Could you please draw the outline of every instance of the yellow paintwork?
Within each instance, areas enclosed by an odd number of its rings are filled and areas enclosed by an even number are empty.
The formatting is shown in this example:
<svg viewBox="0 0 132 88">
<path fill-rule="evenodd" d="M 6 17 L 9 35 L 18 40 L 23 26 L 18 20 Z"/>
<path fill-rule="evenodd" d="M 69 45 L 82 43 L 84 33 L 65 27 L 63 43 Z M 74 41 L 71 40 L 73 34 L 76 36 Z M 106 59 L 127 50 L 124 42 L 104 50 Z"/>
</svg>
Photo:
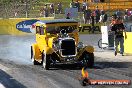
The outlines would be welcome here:
<svg viewBox="0 0 132 88">
<path fill-rule="evenodd" d="M 52 54 L 54 52 L 52 48 L 50 47 L 44 47 L 44 53 L 48 54 Z"/>
<path fill-rule="evenodd" d="M 52 48 L 53 42 L 56 38 L 57 37 L 53 37 L 49 38 L 48 42 L 48 46 Z"/>
<path fill-rule="evenodd" d="M 36 34 L 36 41 L 38 45 L 38 47 L 40 51 L 41 52 L 45 52 L 47 54 L 52 54 L 53 51 L 51 46 L 50 41 L 48 44 L 48 40 L 49 42 L 52 38 L 51 39 L 46 36 L 47 35 L 42 35 Z"/>
<path fill-rule="evenodd" d="M 33 58 L 37 61 L 42 61 L 41 57 L 42 59 L 42 55 L 37 44 L 35 43 L 36 44 L 32 44 L 33 54 L 35 58 Z"/>
<path fill-rule="evenodd" d="M 124 52 L 126 55 L 132 55 L 132 32 L 126 32 L 127 38 L 126 40 L 124 36 Z M 118 53 L 120 53 L 120 43 L 118 46 Z M 125 37 L 125 34 L 123 34 L 124 35 Z"/>
<path fill-rule="evenodd" d="M 132 54 L 132 32 L 126 32 L 127 36 L 127 39 L 124 39 L 124 52 L 127 54 Z"/>
<path fill-rule="evenodd" d="M 44 28 L 44 35 L 36 34 L 36 45 L 33 46 L 37 48 L 33 48 L 38 50 L 33 50 L 37 53 L 34 54 L 38 56 L 34 56 L 38 59 L 35 60 L 39 60 L 41 57 L 41 53 L 52 54 L 53 52 L 56 53 L 53 48 L 53 41 L 57 39 L 58 39 L 58 35 L 56 34 L 54 34 L 46 33 L 46 27 L 51 26 L 68 26 L 75 25 L 79 26 L 78 25 L 77 23 L 63 23 L 51 24 L 37 23 L 36 22 L 35 26 L 43 26 Z M 94 48 L 91 46 L 85 46 L 85 47 L 79 50 L 79 52 L 77 52 L 77 54 L 76 59 L 80 59 L 79 58 L 82 54 L 82 53 L 86 51 L 87 52 L 92 53 L 94 52 Z M 74 37 L 76 42 L 76 46 L 78 45 L 79 39 L 79 34 L 77 30 L 75 30 L 71 33 L 69 33 L 70 38 L 71 37 Z M 63 60 L 63 58 L 59 55 L 57 53 L 57 56 L 61 59 L 59 60 Z"/>
<path fill-rule="evenodd" d="M 87 52 L 92 53 L 94 52 L 94 50 L 93 46 L 89 46 L 91 45 L 87 46 L 86 45 L 85 49 Z"/>
<path fill-rule="evenodd" d="M 91 53 L 95 52 L 94 51 L 94 50 L 93 46 L 89 46 L 91 45 L 87 46 L 83 47 L 85 48 L 80 49 L 78 53 L 77 54 L 76 58 L 79 59 L 79 58 L 85 51 Z"/>
<path fill-rule="evenodd" d="M 27 34 L 25 35 L 29 34 L 31 33 L 29 33 L 23 32 L 18 30 L 17 28 L 16 30 L 16 24 L 22 21 L 34 19 L 41 20 L 50 20 L 55 18 L 52 17 L 48 17 L 44 18 L 14 18 L 4 19 L 0 19 L 0 34 L 5 34 L 18 35 L 23 35 Z"/>
<path fill-rule="evenodd" d="M 76 46 L 78 44 L 79 40 L 79 34 L 77 30 L 73 31 L 72 35 L 74 36 L 76 42 Z"/>
</svg>

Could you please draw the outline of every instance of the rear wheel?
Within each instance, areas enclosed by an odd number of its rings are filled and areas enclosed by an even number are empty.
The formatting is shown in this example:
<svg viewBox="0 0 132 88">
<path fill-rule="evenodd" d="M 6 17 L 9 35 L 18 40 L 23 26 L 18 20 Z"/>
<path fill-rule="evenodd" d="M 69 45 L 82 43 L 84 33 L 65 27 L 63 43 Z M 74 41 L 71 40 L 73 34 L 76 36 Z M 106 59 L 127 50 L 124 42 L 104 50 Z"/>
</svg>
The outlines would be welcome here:
<svg viewBox="0 0 132 88">
<path fill-rule="evenodd" d="M 94 65 L 94 54 L 93 53 L 85 52 L 84 52 L 82 56 L 82 62 L 84 66 L 89 67 L 93 67 Z"/>
<path fill-rule="evenodd" d="M 88 81 L 89 80 L 85 78 L 85 79 L 82 80 L 81 83 L 82 86 L 86 86 Z"/>
<path fill-rule="evenodd" d="M 39 62 L 36 61 L 35 58 L 34 52 L 32 48 L 32 45 L 31 47 L 31 59 L 34 65 L 39 65 Z"/>
<path fill-rule="evenodd" d="M 51 55 L 48 55 L 44 53 L 42 55 L 43 61 L 43 65 L 44 69 L 49 70 L 50 64 Z"/>
</svg>

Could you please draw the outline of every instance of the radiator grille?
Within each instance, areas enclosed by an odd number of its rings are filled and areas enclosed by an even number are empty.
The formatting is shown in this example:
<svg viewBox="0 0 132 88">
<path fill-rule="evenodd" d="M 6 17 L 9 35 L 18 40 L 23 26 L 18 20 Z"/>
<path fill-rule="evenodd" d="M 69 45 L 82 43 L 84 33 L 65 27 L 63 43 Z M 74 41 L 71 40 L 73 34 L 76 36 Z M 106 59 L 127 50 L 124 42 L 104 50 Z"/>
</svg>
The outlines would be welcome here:
<svg viewBox="0 0 132 88">
<path fill-rule="evenodd" d="M 75 45 L 75 41 L 72 39 L 68 39 L 66 40 L 62 40 L 61 46 L 62 52 L 63 57 L 64 56 L 71 55 L 75 55 L 76 53 Z"/>
</svg>

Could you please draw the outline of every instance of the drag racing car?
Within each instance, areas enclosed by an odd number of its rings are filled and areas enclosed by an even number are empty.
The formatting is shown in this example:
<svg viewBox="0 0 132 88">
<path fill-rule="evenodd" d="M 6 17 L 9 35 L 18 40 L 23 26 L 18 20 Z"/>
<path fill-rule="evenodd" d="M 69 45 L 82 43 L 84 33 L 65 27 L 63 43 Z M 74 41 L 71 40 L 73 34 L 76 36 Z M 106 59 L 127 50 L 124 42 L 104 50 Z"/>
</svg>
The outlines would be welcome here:
<svg viewBox="0 0 132 88">
<path fill-rule="evenodd" d="M 37 21 L 37 22 L 33 24 L 36 31 L 36 43 L 32 44 L 31 47 L 31 58 L 34 65 L 43 65 L 43 67 L 47 70 L 49 69 L 52 64 L 53 66 L 58 63 L 76 63 L 81 64 L 85 66 L 92 67 L 94 64 L 94 50 L 93 46 L 87 45 L 85 45 L 81 42 L 79 42 L 79 34 L 77 30 L 78 26 L 78 22 L 72 19 L 56 19 L 52 20 L 43 20 Z"/>
</svg>

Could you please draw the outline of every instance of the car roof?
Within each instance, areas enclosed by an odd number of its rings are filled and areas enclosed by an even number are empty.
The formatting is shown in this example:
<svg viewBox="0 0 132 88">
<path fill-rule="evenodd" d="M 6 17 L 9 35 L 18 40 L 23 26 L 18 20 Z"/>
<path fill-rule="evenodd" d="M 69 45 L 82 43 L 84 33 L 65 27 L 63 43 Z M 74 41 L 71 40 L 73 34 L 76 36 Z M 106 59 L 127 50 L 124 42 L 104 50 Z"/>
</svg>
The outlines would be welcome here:
<svg viewBox="0 0 132 88">
<path fill-rule="evenodd" d="M 55 19 L 51 20 L 41 20 L 36 22 L 39 23 L 44 24 L 48 24 L 61 23 L 78 23 L 76 20 L 72 19 Z"/>
</svg>

